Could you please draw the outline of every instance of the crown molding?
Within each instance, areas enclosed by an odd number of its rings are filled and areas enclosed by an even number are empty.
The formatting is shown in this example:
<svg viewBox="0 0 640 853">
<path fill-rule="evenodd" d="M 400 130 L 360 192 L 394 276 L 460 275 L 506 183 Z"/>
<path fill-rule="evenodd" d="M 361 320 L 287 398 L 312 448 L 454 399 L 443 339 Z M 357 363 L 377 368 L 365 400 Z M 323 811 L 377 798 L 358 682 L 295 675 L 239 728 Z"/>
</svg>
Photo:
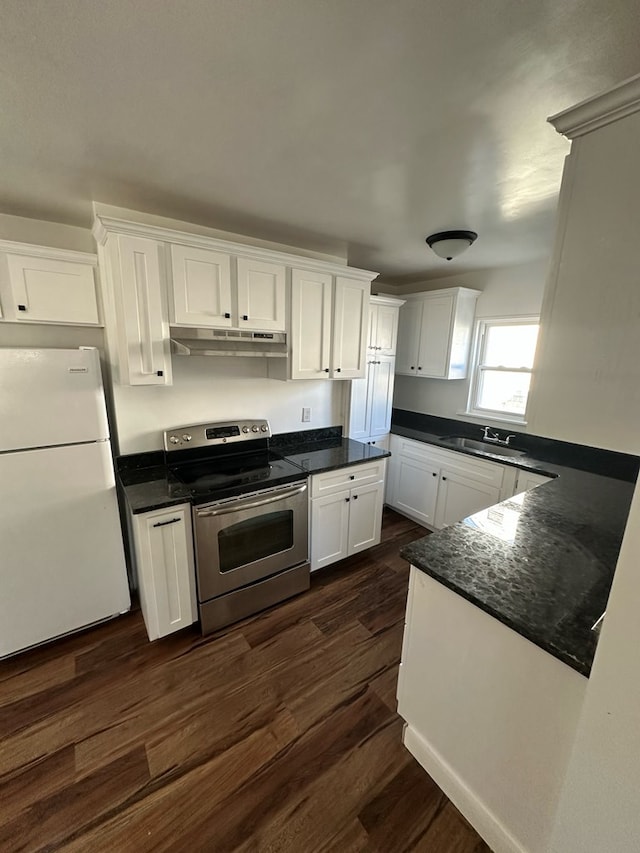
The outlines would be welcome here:
<svg viewBox="0 0 640 853">
<path fill-rule="evenodd" d="M 105 245 L 109 234 L 115 234 L 150 239 L 158 242 L 210 249 L 266 262 L 275 263 L 362 280 L 371 281 L 377 277 L 379 273 L 308 257 L 221 239 L 113 217 L 97 213 L 92 231 L 98 245 Z"/>
<path fill-rule="evenodd" d="M 6 240 L 0 240 L 0 251 L 8 254 L 33 257 L 40 257 L 74 263 L 80 263 L 97 266 L 97 257 L 95 254 L 53 247 L 48 247 L 35 244 L 25 243 Z"/>
<path fill-rule="evenodd" d="M 406 300 L 395 297 L 388 294 L 382 293 L 371 295 L 370 300 L 371 304 L 375 304 L 399 307 L 404 304 Z"/>
<path fill-rule="evenodd" d="M 557 131 L 570 139 L 574 139 L 619 120 L 640 110 L 640 75 L 636 75 L 605 92 L 585 100 L 574 106 L 552 116 L 547 119 Z"/>
</svg>

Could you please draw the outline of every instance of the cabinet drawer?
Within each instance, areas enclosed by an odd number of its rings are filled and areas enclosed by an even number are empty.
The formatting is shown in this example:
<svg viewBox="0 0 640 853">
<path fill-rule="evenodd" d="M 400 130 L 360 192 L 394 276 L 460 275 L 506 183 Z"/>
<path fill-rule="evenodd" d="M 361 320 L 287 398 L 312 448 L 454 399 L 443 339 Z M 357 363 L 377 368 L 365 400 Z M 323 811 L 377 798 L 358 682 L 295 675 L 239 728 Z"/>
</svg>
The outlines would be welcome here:
<svg viewBox="0 0 640 853">
<path fill-rule="evenodd" d="M 378 482 L 384 478 L 386 459 L 381 459 L 374 462 L 359 464 L 311 476 L 310 498 L 315 498 L 358 485 Z"/>
</svg>

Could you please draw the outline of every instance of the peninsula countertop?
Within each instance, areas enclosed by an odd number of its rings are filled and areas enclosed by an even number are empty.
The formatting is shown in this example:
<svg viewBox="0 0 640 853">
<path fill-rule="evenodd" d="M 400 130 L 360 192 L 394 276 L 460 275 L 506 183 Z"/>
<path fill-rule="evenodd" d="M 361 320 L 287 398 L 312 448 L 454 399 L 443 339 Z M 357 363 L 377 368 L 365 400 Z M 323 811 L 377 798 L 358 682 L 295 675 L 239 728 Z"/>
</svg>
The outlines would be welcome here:
<svg viewBox="0 0 640 853">
<path fill-rule="evenodd" d="M 589 676 L 598 636 L 590 629 L 605 610 L 634 488 L 633 477 L 623 480 L 537 458 L 530 452 L 519 458 L 501 459 L 498 453 L 469 452 L 474 456 L 548 474 L 556 479 L 530 491 L 511 498 L 402 548 L 401 553 L 409 562 L 585 676 Z M 436 434 L 395 425 L 391 432 L 451 450 Z"/>
</svg>

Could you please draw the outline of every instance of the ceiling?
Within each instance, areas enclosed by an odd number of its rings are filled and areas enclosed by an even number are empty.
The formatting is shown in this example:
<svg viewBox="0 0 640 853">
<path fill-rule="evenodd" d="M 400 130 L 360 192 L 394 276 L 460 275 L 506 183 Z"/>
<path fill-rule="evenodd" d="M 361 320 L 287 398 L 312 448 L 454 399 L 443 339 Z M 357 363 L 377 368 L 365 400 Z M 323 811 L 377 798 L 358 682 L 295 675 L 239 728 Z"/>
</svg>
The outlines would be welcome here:
<svg viewBox="0 0 640 853">
<path fill-rule="evenodd" d="M 0 212 L 89 227 L 92 199 L 346 257 L 351 264 L 383 272 L 386 280 L 399 282 L 534 260 L 549 254 L 563 159 L 569 144 L 546 123 L 546 117 L 639 72 L 640 15 L 634 0 L 257 0 L 0 0 Z M 479 240 L 450 266 L 424 246 L 427 234 L 449 227 L 479 231 Z"/>
</svg>

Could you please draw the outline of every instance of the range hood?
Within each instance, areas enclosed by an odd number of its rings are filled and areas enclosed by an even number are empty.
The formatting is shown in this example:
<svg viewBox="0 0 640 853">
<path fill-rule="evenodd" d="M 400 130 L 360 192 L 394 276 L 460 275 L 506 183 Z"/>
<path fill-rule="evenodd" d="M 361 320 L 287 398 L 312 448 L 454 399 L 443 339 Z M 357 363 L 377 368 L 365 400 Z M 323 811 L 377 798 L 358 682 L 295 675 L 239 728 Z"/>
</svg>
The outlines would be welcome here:
<svg viewBox="0 0 640 853">
<path fill-rule="evenodd" d="M 173 354 L 191 356 L 215 356 L 274 357 L 287 358 L 286 334 L 281 332 L 256 332 L 237 330 L 217 330 L 201 328 L 170 327 L 171 350 Z"/>
</svg>

